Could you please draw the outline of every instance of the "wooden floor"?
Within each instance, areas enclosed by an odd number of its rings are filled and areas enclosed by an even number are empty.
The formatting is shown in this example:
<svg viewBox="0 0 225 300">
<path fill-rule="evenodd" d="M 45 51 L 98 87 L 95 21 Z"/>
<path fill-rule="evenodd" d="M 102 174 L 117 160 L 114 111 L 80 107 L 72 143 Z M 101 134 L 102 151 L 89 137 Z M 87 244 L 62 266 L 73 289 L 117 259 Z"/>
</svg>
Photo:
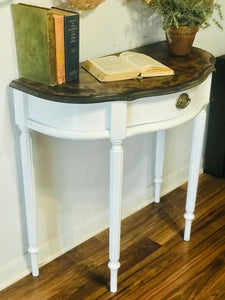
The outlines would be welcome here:
<svg viewBox="0 0 225 300">
<path fill-rule="evenodd" d="M 200 178 L 197 202 L 190 243 L 183 241 L 185 195 L 187 186 L 182 186 L 162 198 L 160 204 L 151 204 L 122 222 L 121 257 L 121 267 L 119 273 L 119 288 L 117 293 L 109 293 L 109 274 L 107 266 L 108 258 L 108 230 L 102 233 L 41 268 L 39 277 L 28 276 L 6 289 L 0 292 L 0 299 L 14 300 L 31 299 L 39 300 L 56 299 L 62 300 L 71 299 L 125 299 L 174 300 L 191 299 L 200 300 L 225 299 L 225 180 L 219 179 L 203 174 Z"/>
</svg>

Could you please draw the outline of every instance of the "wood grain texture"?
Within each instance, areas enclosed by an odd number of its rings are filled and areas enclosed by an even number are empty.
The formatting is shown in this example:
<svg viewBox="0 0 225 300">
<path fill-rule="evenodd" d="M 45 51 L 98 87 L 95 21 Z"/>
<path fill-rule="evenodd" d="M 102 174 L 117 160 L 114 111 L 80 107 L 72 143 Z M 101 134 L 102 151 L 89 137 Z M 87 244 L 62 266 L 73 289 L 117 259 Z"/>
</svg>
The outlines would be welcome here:
<svg viewBox="0 0 225 300">
<path fill-rule="evenodd" d="M 183 242 L 184 221 L 183 217 L 187 185 L 185 184 L 163 197 L 160 204 L 153 203 L 122 221 L 121 254 L 121 267 L 119 271 L 118 293 L 109 293 L 109 272 L 107 267 L 108 255 L 108 230 L 103 232 L 44 266 L 40 270 L 40 276 L 35 278 L 29 275 L 6 289 L 0 292 L 0 300 L 28 300 L 59 300 L 64 299 L 68 300 L 85 299 L 91 300 L 100 299 L 125 299 L 134 300 L 138 299 L 165 300 L 198 300 L 225 299 L 225 200 L 225 180 L 215 178 L 209 175 L 203 174 L 200 178 L 196 209 L 196 218 L 193 223 L 191 241 Z"/>
<path fill-rule="evenodd" d="M 101 83 L 86 71 L 80 67 L 80 75 L 79 82 L 72 82 L 52 87 L 34 82 L 24 79 L 13 80 L 9 86 L 41 98 L 54 101 L 68 103 L 97 103 L 109 101 L 129 101 L 144 97 L 150 96 L 163 95 L 173 93 L 191 88 L 203 82 L 214 69 L 215 58 L 208 52 L 198 48 L 193 48 L 189 56 L 183 57 L 176 57 L 169 55 L 166 42 L 160 42 L 153 44 L 134 49 L 132 50 L 149 55 L 158 60 L 175 71 L 175 76 L 167 76 L 119 81 Z"/>
</svg>

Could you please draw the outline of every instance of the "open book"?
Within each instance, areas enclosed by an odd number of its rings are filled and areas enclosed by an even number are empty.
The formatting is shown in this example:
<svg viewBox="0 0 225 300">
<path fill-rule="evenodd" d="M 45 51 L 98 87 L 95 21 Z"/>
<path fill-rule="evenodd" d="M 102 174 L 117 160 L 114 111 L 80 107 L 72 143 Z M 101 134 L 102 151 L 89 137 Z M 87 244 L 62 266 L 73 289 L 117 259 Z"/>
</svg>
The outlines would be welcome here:
<svg viewBox="0 0 225 300">
<path fill-rule="evenodd" d="M 83 68 L 84 68 L 100 81 L 102 82 L 111 81 L 130 79 L 140 77 L 149 77 L 158 76 L 173 75 L 174 71 L 151 57 L 141 53 L 137 53 L 128 51 L 122 53 L 118 56 L 114 55 L 96 58 L 87 60 L 81 64 Z"/>
</svg>

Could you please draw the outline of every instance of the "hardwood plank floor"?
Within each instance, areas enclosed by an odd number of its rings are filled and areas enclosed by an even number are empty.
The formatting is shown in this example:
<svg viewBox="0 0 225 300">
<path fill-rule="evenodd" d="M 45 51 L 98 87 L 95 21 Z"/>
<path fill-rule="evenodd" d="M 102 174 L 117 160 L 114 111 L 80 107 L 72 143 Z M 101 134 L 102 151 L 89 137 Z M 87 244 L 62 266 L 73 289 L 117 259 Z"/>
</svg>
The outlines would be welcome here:
<svg viewBox="0 0 225 300">
<path fill-rule="evenodd" d="M 29 275 L 6 289 L 0 292 L 0 300 L 39 300 L 102 299 L 115 299 L 188 300 L 200 300 L 225 299 L 225 181 L 202 173 L 200 177 L 195 217 L 192 228 L 191 242 L 183 242 L 185 196 L 186 196 L 187 185 L 185 184 L 163 197 L 160 204 L 153 203 L 129 217 L 122 222 L 121 252 L 121 267 L 119 271 L 118 292 L 114 293 L 109 292 L 109 273 L 107 265 L 108 259 L 108 231 L 103 232 L 46 265 L 41 268 L 39 277 L 33 277 Z"/>
</svg>

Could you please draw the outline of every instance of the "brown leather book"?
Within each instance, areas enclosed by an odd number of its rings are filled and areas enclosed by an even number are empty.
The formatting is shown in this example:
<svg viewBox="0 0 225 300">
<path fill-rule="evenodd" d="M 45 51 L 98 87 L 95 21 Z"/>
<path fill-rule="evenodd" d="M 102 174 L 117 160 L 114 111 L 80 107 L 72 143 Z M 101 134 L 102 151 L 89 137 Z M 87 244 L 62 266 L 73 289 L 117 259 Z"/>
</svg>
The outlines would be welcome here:
<svg viewBox="0 0 225 300">
<path fill-rule="evenodd" d="M 64 17 L 65 16 L 61 15 L 54 14 L 55 35 L 56 51 L 56 65 L 57 83 L 60 84 L 65 83 L 66 79 L 65 78 L 65 57 L 64 38 Z"/>
</svg>

